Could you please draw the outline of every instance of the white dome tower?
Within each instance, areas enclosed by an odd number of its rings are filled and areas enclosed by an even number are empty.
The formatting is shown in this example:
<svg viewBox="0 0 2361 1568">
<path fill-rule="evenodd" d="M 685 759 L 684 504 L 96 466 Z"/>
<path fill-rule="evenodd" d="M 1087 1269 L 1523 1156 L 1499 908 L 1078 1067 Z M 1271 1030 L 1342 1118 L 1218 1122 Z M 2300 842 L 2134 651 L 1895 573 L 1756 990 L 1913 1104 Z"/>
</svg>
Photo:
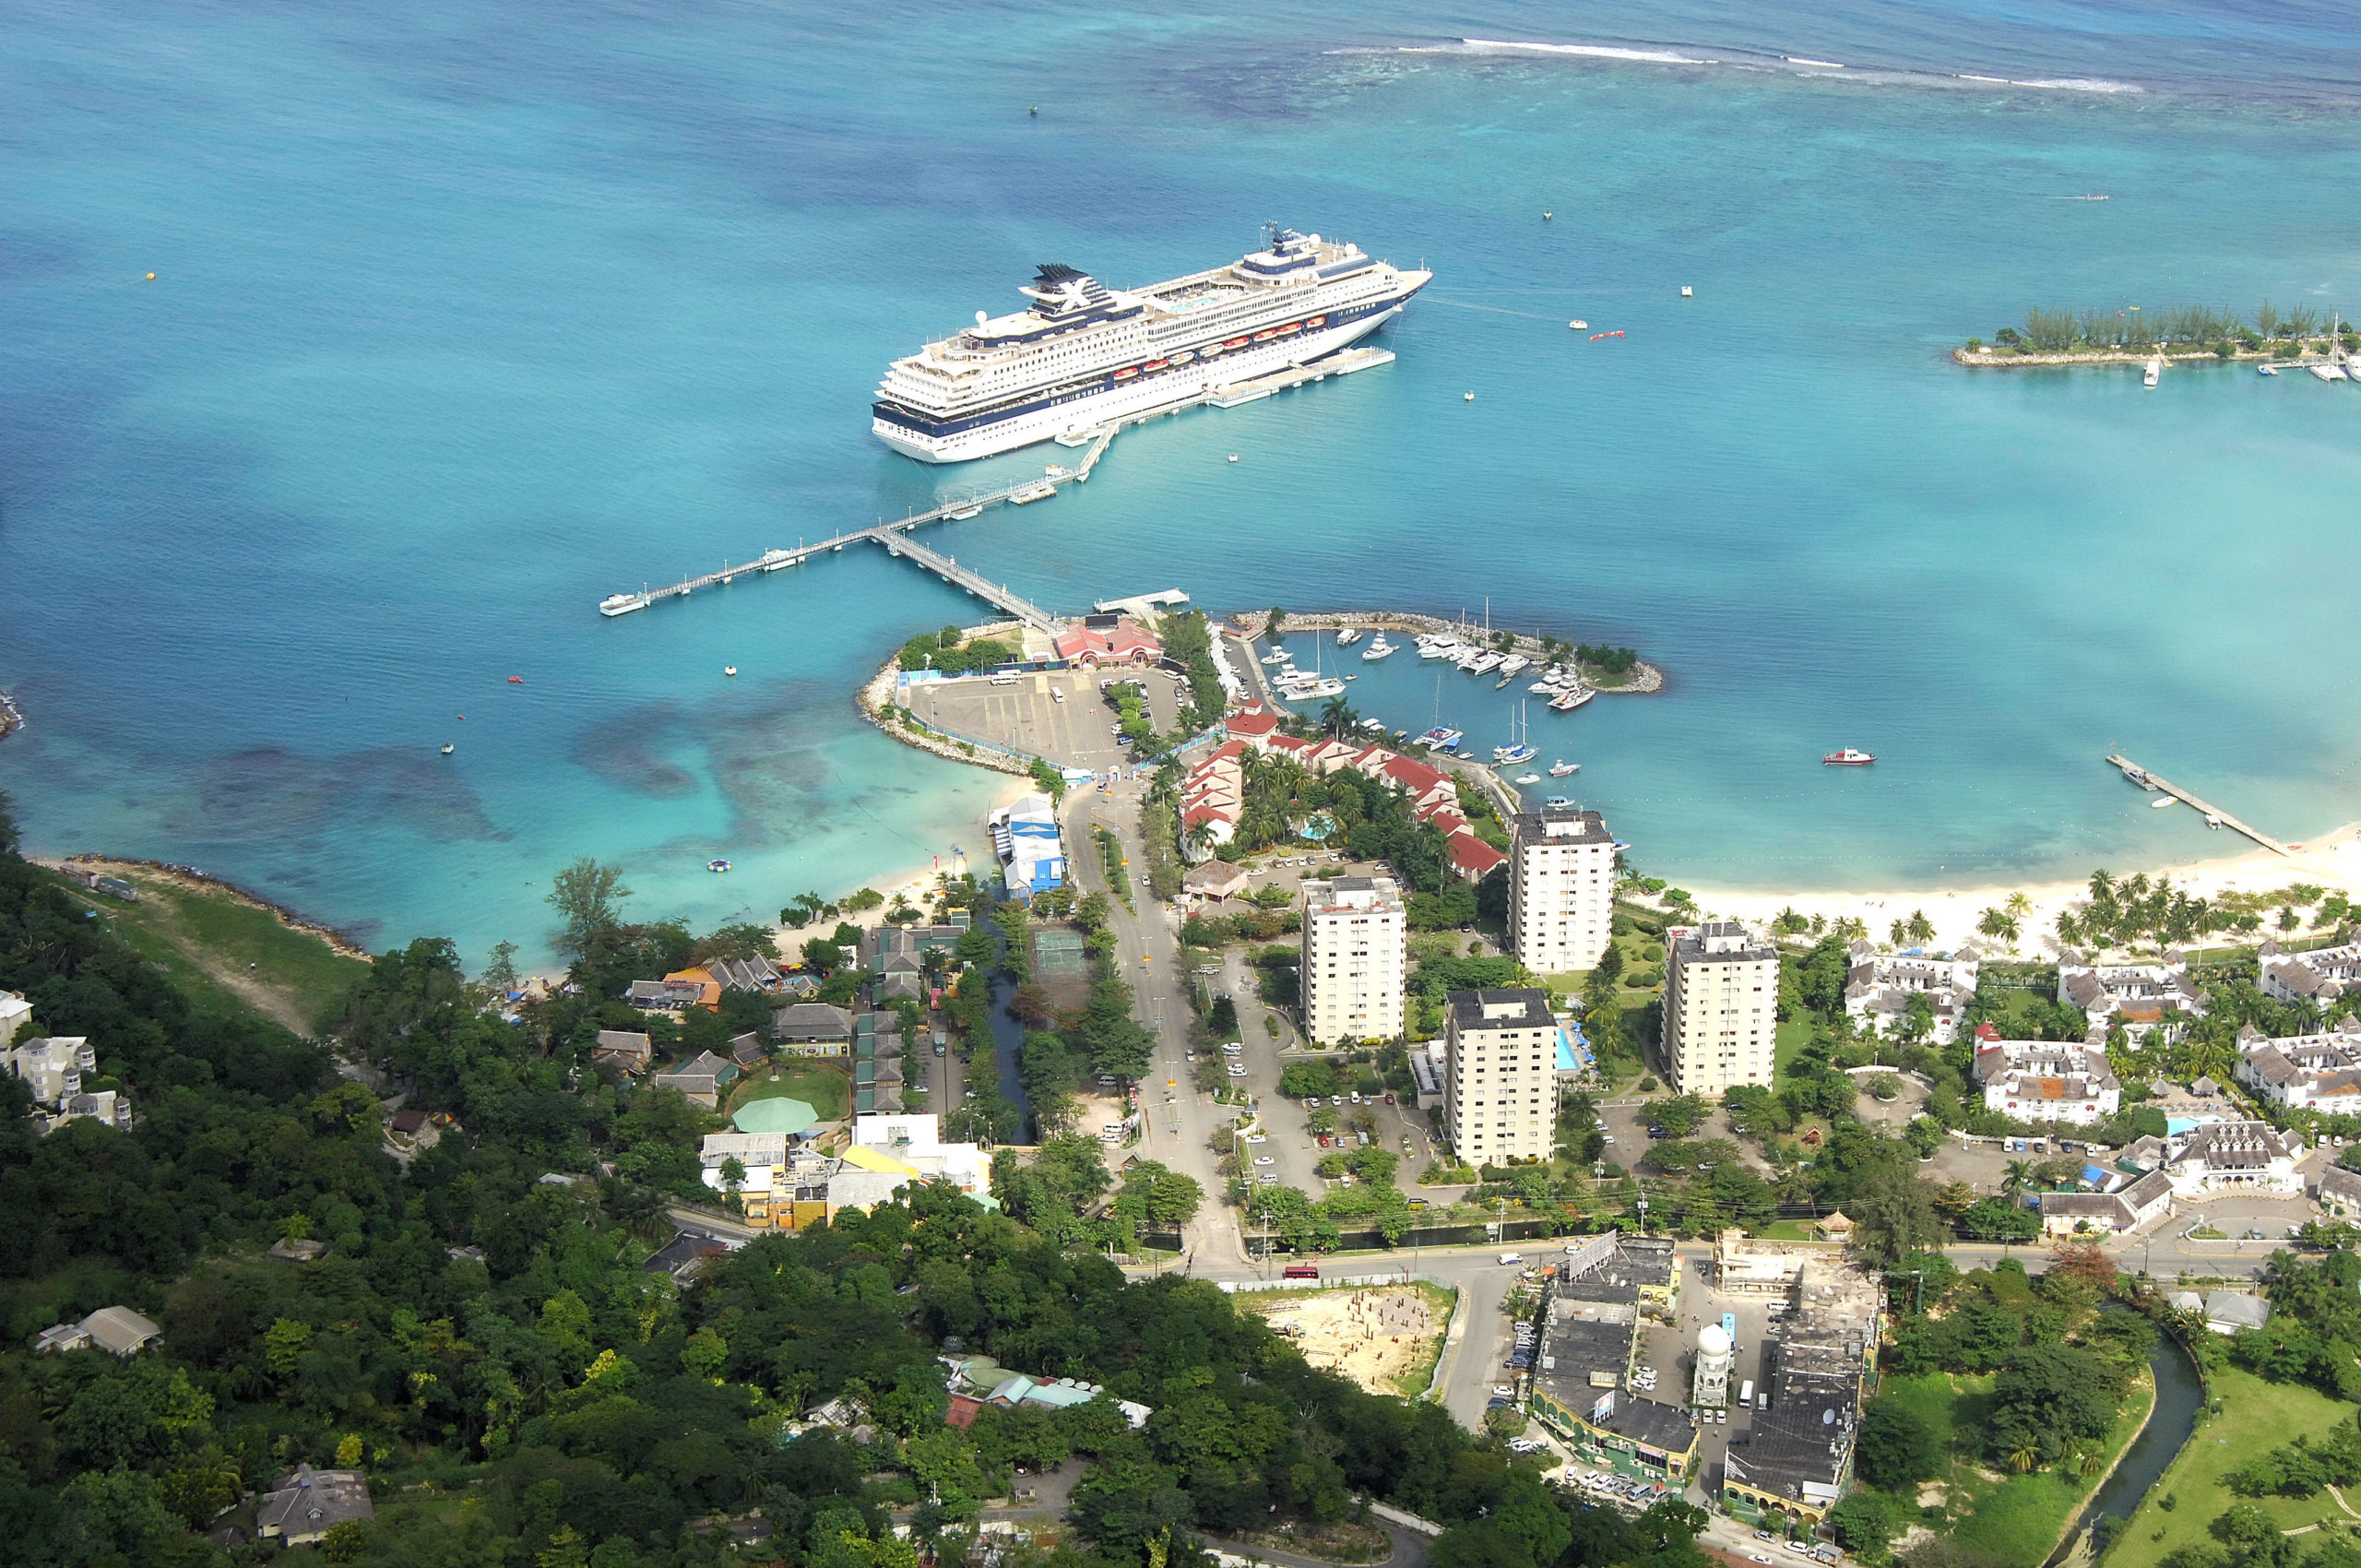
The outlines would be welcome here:
<svg viewBox="0 0 2361 1568">
<path fill-rule="evenodd" d="M 1700 1332 L 1695 1354 L 1692 1404 L 1699 1407 L 1726 1408 L 1729 1400 L 1729 1381 L 1733 1364 L 1733 1345 L 1729 1335 L 1717 1324 L 1707 1324 Z"/>
</svg>

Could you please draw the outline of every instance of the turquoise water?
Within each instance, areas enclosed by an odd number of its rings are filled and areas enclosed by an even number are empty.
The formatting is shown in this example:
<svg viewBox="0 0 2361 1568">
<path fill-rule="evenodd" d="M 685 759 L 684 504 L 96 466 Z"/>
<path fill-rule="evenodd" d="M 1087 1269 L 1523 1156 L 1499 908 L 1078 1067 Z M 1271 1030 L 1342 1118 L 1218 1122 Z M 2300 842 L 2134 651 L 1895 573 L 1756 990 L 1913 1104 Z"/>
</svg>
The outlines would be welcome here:
<svg viewBox="0 0 2361 1568">
<path fill-rule="evenodd" d="M 2361 141 L 2361 38 L 2329 7 L 1783 6 L 1730 21 L 1692 6 L 1536 6 L 1247 8 L 867 7 L 857 21 L 780 7 L 348 6 L 219 5 L 156 15 L 50 3 L 0 18 L 0 676 L 33 718 L 0 759 L 31 845 L 189 861 L 386 943 L 422 932 L 539 944 L 550 873 L 584 851 L 624 864 L 643 909 L 709 923 L 971 849 L 996 780 L 894 746 L 854 716 L 848 690 L 910 632 L 969 614 L 965 598 L 872 550 L 607 623 L 599 597 L 872 519 L 1064 456 L 1050 447 L 953 471 L 920 468 L 870 441 L 865 401 L 882 366 L 1057 258 L 1139 283 L 1232 256 L 1274 216 L 1438 273 L 1386 339 L 1396 363 L 1232 411 L 1200 411 L 1123 435 L 1086 490 L 950 527 L 942 545 L 1053 605 L 1180 584 L 1214 609 L 1384 603 L 1636 645 L 1671 671 L 1672 691 L 1531 719 L 1646 866 L 1711 885 L 1962 881 L 2176 860 L 2220 848 L 2187 813 L 2148 814 L 2098 763 L 2113 745 L 2290 838 L 2360 815 L 2348 537 L 2361 480 L 2361 391 L 2229 372 L 1970 374 L 1940 351 L 2043 304 L 2299 302 L 2361 314 L 2348 185 Z M 1405 656 L 1353 687 L 1362 707 L 1416 731 L 1437 707 L 1433 671 Z M 1487 747 L 1506 738 L 1508 692 L 1446 675 L 1440 710 Z M 1460 37 L 1609 45 L 1714 65 L 1465 52 Z M 1878 751 L 1878 768 L 1836 774 L 1815 760 L 1843 743 Z M 1780 53 L 1845 62 L 1852 77 L 1779 65 Z M 1962 71 L 2082 87 L 1970 85 Z"/>
</svg>

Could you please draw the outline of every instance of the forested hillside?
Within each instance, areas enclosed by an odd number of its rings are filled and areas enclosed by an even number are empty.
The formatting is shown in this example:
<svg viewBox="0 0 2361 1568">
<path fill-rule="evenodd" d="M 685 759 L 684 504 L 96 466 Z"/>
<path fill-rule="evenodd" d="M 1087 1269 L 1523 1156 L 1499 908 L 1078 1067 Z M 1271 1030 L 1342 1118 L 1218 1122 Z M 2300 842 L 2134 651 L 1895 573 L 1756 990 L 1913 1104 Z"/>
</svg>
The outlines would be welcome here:
<svg viewBox="0 0 2361 1568">
<path fill-rule="evenodd" d="M 379 958 L 349 1005 L 343 1046 L 457 1123 L 404 1170 L 386 1146 L 378 1094 L 339 1075 L 329 1048 L 266 1024 L 202 1013 L 20 858 L 0 812 L 0 987 L 28 997 L 40 1032 L 89 1038 L 101 1075 L 137 1108 L 129 1131 L 77 1120 L 42 1136 L 20 1082 L 0 1078 L 0 1556 L 14 1564 L 226 1565 L 283 1555 L 250 1539 L 255 1495 L 301 1463 L 364 1472 L 375 1515 L 291 1556 L 362 1563 L 606 1568 L 748 1562 L 867 1568 L 969 1559 L 979 1510 L 1010 1491 L 1015 1468 L 1084 1463 L 1068 1514 L 1015 1559 L 1082 1567 L 1187 1562 L 1205 1536 L 1352 1515 L 1369 1495 L 1455 1524 L 1431 1551 L 1440 1568 L 1677 1568 L 1696 1563 L 1693 1513 L 1670 1503 L 1636 1521 L 1581 1505 L 1434 1407 L 1374 1396 L 1320 1371 L 1212 1286 L 1171 1277 L 1139 1284 L 947 1189 L 922 1189 L 868 1216 L 754 1242 L 682 1287 L 643 1263 L 671 1233 L 659 1189 L 689 1172 L 705 1116 L 667 1091 L 623 1088 L 586 1063 L 608 975 L 686 939 L 675 927 L 619 928 L 587 944 L 582 998 L 504 1023 L 464 978 L 449 944 L 427 941 Z M 1105 1398 L 1062 1411 L 983 1409 L 968 1429 L 946 1424 L 945 1339 L 1032 1373 L 1084 1379 L 1155 1411 L 1138 1431 Z M 118 1303 L 161 1325 L 161 1345 L 125 1360 L 96 1348 L 32 1354 L 40 1331 Z M 317 1262 L 279 1261 L 267 1249 L 287 1237 L 326 1244 Z M 834 1400 L 846 1430 L 803 1429 L 806 1412 Z"/>
</svg>

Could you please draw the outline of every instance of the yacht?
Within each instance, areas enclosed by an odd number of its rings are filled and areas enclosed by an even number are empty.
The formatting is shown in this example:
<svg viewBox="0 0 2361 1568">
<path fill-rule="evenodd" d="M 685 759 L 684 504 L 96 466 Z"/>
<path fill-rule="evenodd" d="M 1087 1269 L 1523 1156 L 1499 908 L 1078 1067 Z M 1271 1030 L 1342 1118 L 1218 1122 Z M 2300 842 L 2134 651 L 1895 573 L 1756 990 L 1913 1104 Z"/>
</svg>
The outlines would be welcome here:
<svg viewBox="0 0 2361 1568">
<path fill-rule="evenodd" d="M 1463 731 L 1438 725 L 1418 737 L 1418 742 L 1432 749 L 1448 751 L 1455 749 L 1463 738 Z"/>
<path fill-rule="evenodd" d="M 1545 802 L 1545 809 L 1555 811 L 1570 810 L 1572 803 L 1569 797 L 1561 796 L 1549 796 Z"/>
<path fill-rule="evenodd" d="M 1551 778 L 1562 778 L 1571 776 L 1579 771 L 1580 764 L 1569 763 L 1561 759 L 1555 762 L 1548 771 Z"/>
<path fill-rule="evenodd" d="M 1456 660 L 1462 651 L 1460 644 L 1453 638 L 1445 636 L 1418 638 L 1421 659 L 1445 659 Z"/>
<path fill-rule="evenodd" d="M 1388 641 L 1381 630 L 1369 647 L 1364 650 L 1360 657 L 1365 661 L 1382 660 L 1396 651 L 1396 646 Z"/>
<path fill-rule="evenodd" d="M 1478 654 L 1467 666 L 1469 672 L 1479 675 L 1488 673 L 1499 667 L 1502 661 L 1502 655 L 1487 650 Z"/>
<path fill-rule="evenodd" d="M 2146 363 L 2143 374 L 2143 386 L 2152 389 L 2158 386 L 2165 365 L 2165 362 L 2160 355 L 2151 357 Z"/>
<path fill-rule="evenodd" d="M 1529 771 L 1518 777 L 1513 781 L 1519 787 L 1540 783 L 1540 775 Z"/>
<path fill-rule="evenodd" d="M 649 600 L 642 595 L 618 593 L 601 600 L 599 609 L 603 617 L 614 617 L 632 612 L 647 607 Z"/>
<path fill-rule="evenodd" d="M 1577 686 L 1552 701 L 1548 706 L 1553 711 L 1570 712 L 1591 701 L 1596 695 L 1596 689 L 1585 686 Z"/>
<path fill-rule="evenodd" d="M 1347 243 L 1267 224 L 1264 248 L 1232 263 L 1134 290 L 1111 289 L 1076 267 L 1050 262 L 1021 290 L 1027 308 L 997 317 L 979 310 L 975 323 L 890 364 L 872 404 L 872 434 L 899 453 L 933 464 L 988 457 L 1074 432 L 1185 407 L 1237 383 L 1318 361 L 1373 333 L 1431 280 L 1427 270 L 1397 268 Z"/>
<path fill-rule="evenodd" d="M 1347 627 L 1339 630 L 1335 638 L 1335 645 L 1341 647 L 1352 646 L 1365 635 L 1361 629 Z"/>
<path fill-rule="evenodd" d="M 1873 754 L 1853 748 L 1847 747 L 1823 755 L 1823 765 L 1830 766 L 1858 766 L 1872 765 L 1877 759 Z"/>
<path fill-rule="evenodd" d="M 1519 654 L 1511 653 L 1503 657 L 1499 666 L 1504 676 L 1513 676 L 1530 666 L 1533 661 L 1526 657 Z"/>
</svg>

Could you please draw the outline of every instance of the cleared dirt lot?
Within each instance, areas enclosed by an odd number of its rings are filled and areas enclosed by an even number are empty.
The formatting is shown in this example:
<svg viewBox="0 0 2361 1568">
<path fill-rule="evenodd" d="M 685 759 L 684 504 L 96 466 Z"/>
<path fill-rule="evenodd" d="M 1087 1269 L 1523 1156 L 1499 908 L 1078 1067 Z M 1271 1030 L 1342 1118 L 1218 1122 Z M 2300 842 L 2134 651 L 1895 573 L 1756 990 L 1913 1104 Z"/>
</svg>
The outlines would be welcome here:
<svg viewBox="0 0 2361 1568">
<path fill-rule="evenodd" d="M 1164 672 L 1066 671 L 1019 675 L 1013 683 L 994 685 L 987 676 L 971 676 L 910 686 L 909 707 L 922 720 L 960 737 L 1012 747 L 1049 758 L 1055 764 L 1100 771 L 1133 758 L 1112 731 L 1117 715 L 1101 698 L 1099 682 L 1134 674 L 1145 683 L 1149 714 L 1159 732 L 1169 732 L 1178 720 L 1178 684 Z"/>
<path fill-rule="evenodd" d="M 1312 1366 L 1338 1371 L 1370 1393 L 1386 1395 L 1413 1394 L 1424 1391 L 1438 1352 L 1447 1311 L 1437 1293 L 1413 1289 L 1372 1289 L 1250 1298 L 1251 1309 L 1260 1312 L 1275 1329 L 1290 1336 Z"/>
</svg>

